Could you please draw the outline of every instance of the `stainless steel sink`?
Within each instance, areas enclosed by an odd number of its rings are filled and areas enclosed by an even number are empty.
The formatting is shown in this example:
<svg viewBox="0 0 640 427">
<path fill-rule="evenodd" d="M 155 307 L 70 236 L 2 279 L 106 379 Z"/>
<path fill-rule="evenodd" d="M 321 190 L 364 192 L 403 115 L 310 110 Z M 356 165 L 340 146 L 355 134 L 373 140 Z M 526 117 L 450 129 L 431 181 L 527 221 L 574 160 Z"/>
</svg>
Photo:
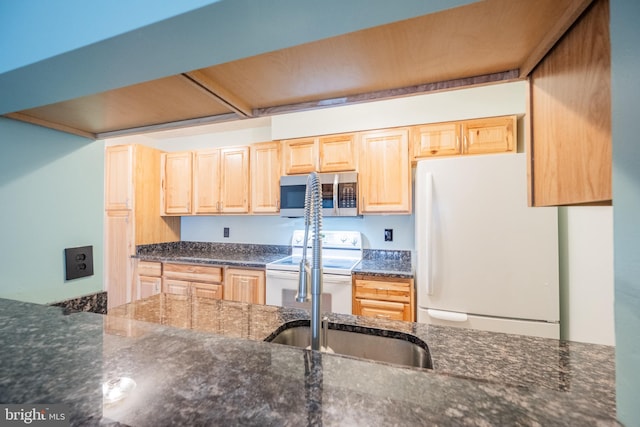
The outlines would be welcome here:
<svg viewBox="0 0 640 427">
<path fill-rule="evenodd" d="M 334 323 L 329 323 L 327 334 L 328 346 L 334 353 L 382 362 L 407 366 L 432 369 L 433 365 L 427 344 L 415 336 L 401 332 L 392 331 Z M 285 324 L 264 340 L 268 342 L 306 348 L 310 346 L 310 327 L 308 321 L 294 321 Z"/>
</svg>

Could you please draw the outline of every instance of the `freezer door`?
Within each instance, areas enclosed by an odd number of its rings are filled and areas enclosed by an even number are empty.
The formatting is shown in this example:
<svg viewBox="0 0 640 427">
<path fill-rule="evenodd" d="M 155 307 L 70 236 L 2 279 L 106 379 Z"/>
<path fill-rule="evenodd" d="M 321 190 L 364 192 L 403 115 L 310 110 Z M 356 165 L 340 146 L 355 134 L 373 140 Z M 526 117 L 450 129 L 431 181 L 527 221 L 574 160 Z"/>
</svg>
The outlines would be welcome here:
<svg viewBox="0 0 640 427">
<path fill-rule="evenodd" d="M 418 162 L 415 179 L 416 193 L 415 229 L 416 233 L 416 279 L 418 306 L 422 308 L 464 313 L 468 315 L 559 322 L 558 231 L 556 208 L 529 208 L 527 200 L 527 172 L 525 154 L 499 154 L 491 155 L 425 160 Z"/>
<path fill-rule="evenodd" d="M 560 327 L 559 323 L 554 323 L 535 321 L 531 321 L 512 319 L 503 319 L 499 318 L 470 315 L 419 308 L 417 314 L 418 322 L 445 326 L 466 328 L 505 333 L 534 336 L 547 338 L 560 339 Z"/>
</svg>

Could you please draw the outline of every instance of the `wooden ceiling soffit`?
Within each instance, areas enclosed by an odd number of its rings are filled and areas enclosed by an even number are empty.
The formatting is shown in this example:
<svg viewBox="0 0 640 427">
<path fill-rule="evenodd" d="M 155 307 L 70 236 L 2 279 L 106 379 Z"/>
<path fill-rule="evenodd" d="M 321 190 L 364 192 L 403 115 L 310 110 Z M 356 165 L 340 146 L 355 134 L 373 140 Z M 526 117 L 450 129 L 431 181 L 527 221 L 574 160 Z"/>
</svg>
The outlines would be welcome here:
<svg viewBox="0 0 640 427">
<path fill-rule="evenodd" d="M 124 136 L 136 135 L 167 130 L 172 130 L 191 127 L 243 119 L 243 117 L 234 112 L 235 113 L 222 114 L 192 119 L 161 123 L 150 125 L 111 131 L 101 132 L 96 134 L 96 139 L 103 139 Z"/>
<path fill-rule="evenodd" d="M 60 131 L 95 140 L 99 137 L 93 133 L 62 124 L 56 123 L 38 118 L 30 116 L 26 114 L 18 112 L 5 114 L 4 117 L 40 126 Z"/>
<path fill-rule="evenodd" d="M 239 115 L 247 118 L 253 115 L 251 106 L 249 105 L 243 100 L 226 89 L 212 78 L 203 70 L 197 70 L 187 73 L 183 73 L 182 77 L 186 79 L 193 84 L 205 90 L 219 102 Z"/>
<path fill-rule="evenodd" d="M 564 14 L 556 19 L 549 31 L 545 33 L 543 38 L 540 42 L 530 54 L 520 68 L 520 77 L 526 78 L 538 64 L 550 51 L 568 30 L 578 19 L 592 3 L 594 0 L 574 0 L 572 6 L 565 10 Z"/>
<path fill-rule="evenodd" d="M 259 117 L 298 111 L 311 110 L 320 108 L 340 106 L 401 97 L 433 92 L 443 91 L 483 85 L 501 82 L 502 83 L 519 80 L 520 73 L 518 69 L 502 72 L 489 74 L 472 77 L 423 84 L 406 87 L 345 96 L 332 99 L 327 99 L 272 107 L 260 108 L 254 110 L 254 117 Z"/>
</svg>

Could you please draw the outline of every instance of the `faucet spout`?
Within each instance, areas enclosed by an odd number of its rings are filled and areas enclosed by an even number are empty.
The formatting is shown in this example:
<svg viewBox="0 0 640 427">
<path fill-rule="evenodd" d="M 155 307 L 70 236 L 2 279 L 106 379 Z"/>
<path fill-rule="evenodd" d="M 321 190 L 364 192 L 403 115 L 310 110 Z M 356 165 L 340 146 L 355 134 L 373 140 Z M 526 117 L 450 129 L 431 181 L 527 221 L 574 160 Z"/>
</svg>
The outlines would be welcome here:
<svg viewBox="0 0 640 427">
<path fill-rule="evenodd" d="M 296 300 L 300 302 L 308 301 L 309 285 L 309 278 L 311 282 L 311 349 L 320 351 L 322 344 L 322 338 L 320 332 L 321 329 L 320 324 L 322 284 L 322 244 L 321 235 L 322 213 L 322 196 L 318 176 L 314 171 L 308 176 L 305 197 L 305 228 L 302 261 L 300 262 L 299 285 Z M 306 250 L 308 242 L 309 227 L 313 224 L 312 253 L 312 260 L 310 272 L 310 278 L 307 269 Z"/>
</svg>

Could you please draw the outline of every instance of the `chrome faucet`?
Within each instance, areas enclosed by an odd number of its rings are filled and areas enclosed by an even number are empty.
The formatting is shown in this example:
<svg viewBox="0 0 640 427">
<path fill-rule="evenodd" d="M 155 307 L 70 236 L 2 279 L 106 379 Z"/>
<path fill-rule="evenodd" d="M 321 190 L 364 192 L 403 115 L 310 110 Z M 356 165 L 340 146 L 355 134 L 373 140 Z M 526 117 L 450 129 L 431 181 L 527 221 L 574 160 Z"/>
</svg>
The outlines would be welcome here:
<svg viewBox="0 0 640 427">
<path fill-rule="evenodd" d="M 322 214 L 322 195 L 318 175 L 313 171 L 308 177 L 306 186 L 304 215 L 305 221 L 305 227 L 302 257 L 300 264 L 299 282 L 298 293 L 295 299 L 299 302 L 309 302 L 309 280 L 311 284 L 311 349 L 320 351 L 322 347 L 320 312 L 321 314 L 322 274 L 322 241 L 321 236 Z M 306 257 L 309 228 L 313 223 L 312 252 L 312 260 L 310 270 Z"/>
</svg>

